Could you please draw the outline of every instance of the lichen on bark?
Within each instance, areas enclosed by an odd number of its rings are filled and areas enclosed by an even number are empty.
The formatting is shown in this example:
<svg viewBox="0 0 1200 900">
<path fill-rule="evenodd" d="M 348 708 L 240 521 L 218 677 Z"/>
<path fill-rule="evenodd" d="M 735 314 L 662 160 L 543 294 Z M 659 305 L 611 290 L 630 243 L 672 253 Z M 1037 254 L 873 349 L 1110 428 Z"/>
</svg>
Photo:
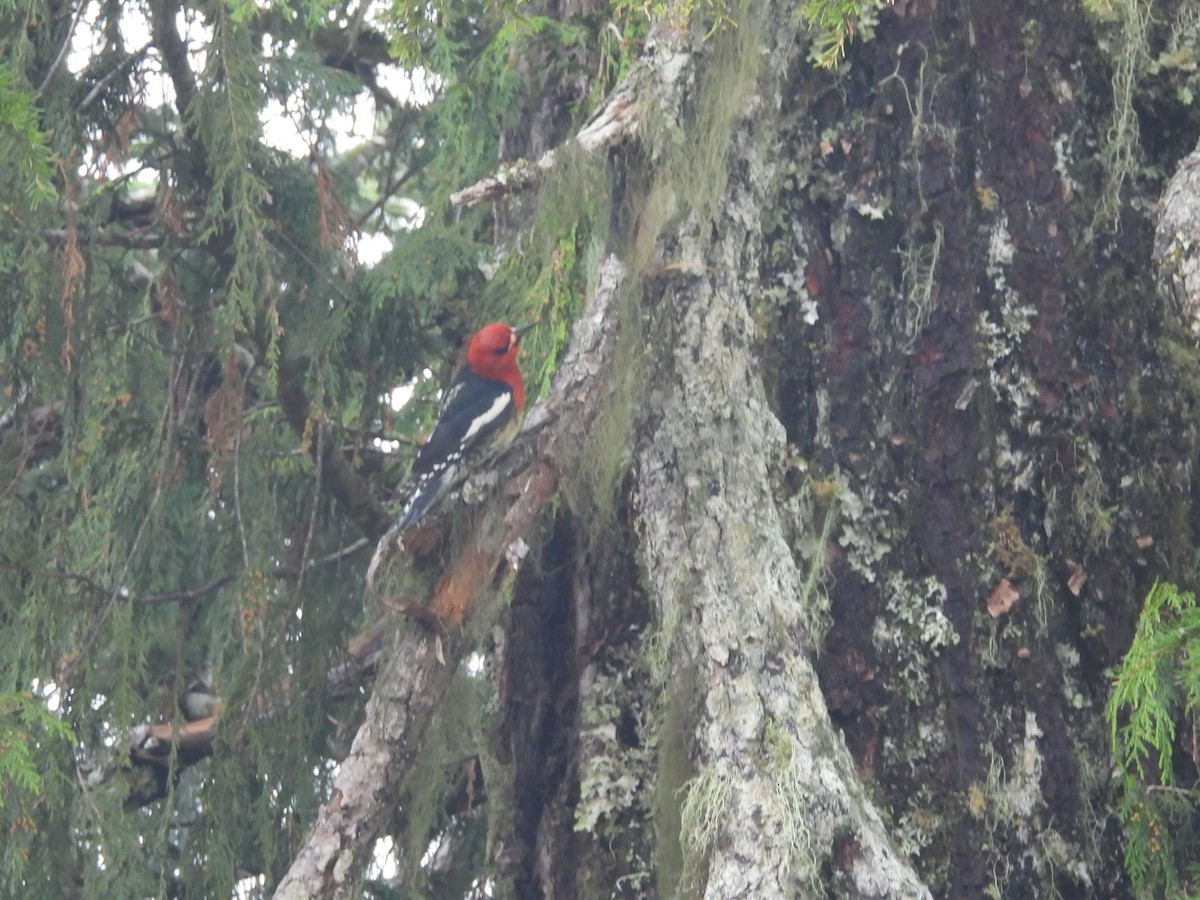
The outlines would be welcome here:
<svg viewBox="0 0 1200 900">
<path fill-rule="evenodd" d="M 771 111 L 779 96 L 775 73 L 785 70 L 792 35 L 765 33 L 765 24 L 789 19 L 784 6 L 769 6 L 739 16 L 738 37 L 764 54 L 763 76 L 737 105 L 743 117 L 713 120 L 730 126 L 725 182 L 717 203 L 688 210 L 661 238 L 661 259 L 704 260 L 703 268 L 653 282 L 646 290 L 656 326 L 648 340 L 655 347 L 636 454 L 638 530 L 648 589 L 661 621 L 678 621 L 667 656 L 670 670 L 697 666 L 701 673 L 693 742 L 697 774 L 685 785 L 681 827 L 685 882 L 694 878 L 706 896 L 789 897 L 812 889 L 839 835 L 853 835 L 854 851 L 844 859 L 846 880 L 862 895 L 928 896 L 923 886 L 892 845 L 880 817 L 868 800 L 830 719 L 805 652 L 810 643 L 801 626 L 803 579 L 786 540 L 780 513 L 768 499 L 785 451 L 785 433 L 770 409 L 758 367 L 755 310 L 762 242 L 759 211 L 773 188 Z M 669 107 L 677 109 L 705 103 L 702 87 Z"/>
</svg>

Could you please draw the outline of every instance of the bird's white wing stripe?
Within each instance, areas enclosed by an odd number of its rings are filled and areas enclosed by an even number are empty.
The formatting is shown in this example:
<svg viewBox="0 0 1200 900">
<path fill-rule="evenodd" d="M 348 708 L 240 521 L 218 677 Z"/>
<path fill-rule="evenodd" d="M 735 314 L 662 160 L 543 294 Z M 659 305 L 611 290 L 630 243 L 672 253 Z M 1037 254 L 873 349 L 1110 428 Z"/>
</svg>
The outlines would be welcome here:
<svg viewBox="0 0 1200 900">
<path fill-rule="evenodd" d="M 467 445 L 479 431 L 498 419 L 512 403 L 511 393 L 505 392 L 495 398 L 490 407 L 483 412 L 472 421 L 469 428 L 463 437 L 462 444 Z"/>
</svg>

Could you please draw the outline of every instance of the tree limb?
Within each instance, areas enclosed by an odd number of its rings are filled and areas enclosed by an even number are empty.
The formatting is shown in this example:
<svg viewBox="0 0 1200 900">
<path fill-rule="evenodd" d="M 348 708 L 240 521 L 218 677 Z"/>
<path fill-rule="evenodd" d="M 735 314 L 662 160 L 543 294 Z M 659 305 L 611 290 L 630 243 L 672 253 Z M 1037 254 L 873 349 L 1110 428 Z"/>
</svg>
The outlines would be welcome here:
<svg viewBox="0 0 1200 900">
<path fill-rule="evenodd" d="M 425 728 L 443 696 L 461 659 L 472 648 L 458 630 L 439 636 L 423 625 L 410 622 L 400 633 L 395 650 L 380 673 L 362 725 L 334 782 L 333 797 L 321 808 L 306 841 L 273 895 L 277 898 L 355 897 L 375 841 L 389 822 L 403 779 L 423 740 Z M 535 464 L 518 479 L 518 499 L 506 513 L 496 503 L 485 510 L 463 557 L 471 557 L 435 591 L 435 613 L 448 621 L 460 621 L 491 577 L 506 547 L 526 532 L 552 494 L 553 470 L 574 466 L 591 423 L 602 403 L 606 381 L 597 376 L 612 351 L 614 328 L 608 314 L 623 281 L 625 266 L 613 255 L 602 261 L 597 287 L 573 329 L 570 346 L 545 401 L 533 408 L 526 420 L 521 447 L 509 460 L 510 467 L 536 441 L 536 452 L 553 465 Z"/>
<path fill-rule="evenodd" d="M 214 742 L 219 732 L 219 715 L 215 714 L 176 726 L 169 722 L 145 724 L 130 731 L 124 740 L 116 744 L 113 752 L 96 750 L 81 753 L 77 765 L 80 776 L 91 787 L 119 778 L 126 782 L 125 809 L 135 809 L 166 797 L 171 777 L 177 777 L 185 769 L 211 755 Z M 331 667 L 326 674 L 326 690 L 333 701 L 347 699 L 373 675 L 394 620 L 389 616 L 380 619 L 348 642 L 345 660 Z M 260 715 L 268 719 L 276 710 L 267 708 Z"/>
<path fill-rule="evenodd" d="M 77 230 L 79 238 L 88 243 L 104 246 L 113 246 L 131 249 L 153 249 L 163 247 L 168 241 L 168 236 L 160 232 L 142 231 L 135 232 L 116 228 L 103 228 L 89 229 L 80 226 Z M 68 241 L 67 229 L 46 229 L 41 232 L 43 239 L 52 245 L 62 245 Z M 171 242 L 178 245 L 186 246 L 188 242 L 172 238 Z"/>
<path fill-rule="evenodd" d="M 188 112 L 197 90 L 194 76 L 187 58 L 187 48 L 178 31 L 175 20 L 176 7 L 164 0 L 151 0 L 149 5 L 153 43 L 162 54 L 164 65 L 175 92 L 176 109 L 190 142 L 202 156 L 196 161 L 206 169 L 203 153 L 204 144 L 194 132 Z"/>
<path fill-rule="evenodd" d="M 201 586 L 190 590 L 159 594 L 137 595 L 125 594 L 125 599 L 135 605 L 160 605 L 172 603 L 193 601 L 234 581 L 235 575 L 225 575 L 213 579 Z M 28 572 L 31 577 L 70 581 L 80 584 L 95 593 L 107 597 L 122 593 L 120 589 L 115 589 L 101 584 L 86 574 L 66 571 L 42 570 Z M 20 566 L 0 553 L 0 568 L 16 571 L 23 571 Z"/>
</svg>

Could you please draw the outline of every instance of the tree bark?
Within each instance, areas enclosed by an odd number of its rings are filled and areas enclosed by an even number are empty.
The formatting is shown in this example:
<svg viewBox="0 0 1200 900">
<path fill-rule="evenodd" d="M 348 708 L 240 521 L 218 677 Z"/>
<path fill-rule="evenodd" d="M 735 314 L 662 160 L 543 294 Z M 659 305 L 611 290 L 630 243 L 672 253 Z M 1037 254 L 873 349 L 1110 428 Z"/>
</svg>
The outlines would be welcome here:
<svg viewBox="0 0 1200 900">
<path fill-rule="evenodd" d="M 733 109 L 725 169 L 729 179 L 708 220 L 693 213 L 661 241 L 661 258 L 684 265 L 686 273 L 649 288 L 646 301 L 658 320 L 636 461 L 640 550 L 657 619 L 666 627 L 667 683 L 697 686 L 688 702 L 693 765 L 697 771 L 684 790 L 682 839 L 686 865 L 705 874 L 704 897 L 801 897 L 814 889 L 831 848 L 842 843 L 838 864 L 855 896 L 921 897 L 929 895 L 908 862 L 897 853 L 828 714 L 811 662 L 804 581 L 784 534 L 774 482 L 785 453 L 786 433 L 768 404 L 758 356 L 754 307 L 760 291 L 763 211 L 774 191 L 780 85 L 778 76 L 789 64 L 794 35 L 773 25 L 794 20 L 796 9 L 786 3 L 742 8 L 733 47 L 714 46 L 713 55 L 753 52 L 761 34 L 762 77 L 744 80 L 743 94 L 726 101 Z M 712 102 L 689 96 L 686 90 L 659 114 Z M 678 83 L 714 86 L 685 75 Z"/>
<path fill-rule="evenodd" d="M 624 358 L 640 359 L 632 477 L 619 481 L 618 521 L 576 519 L 576 652 L 525 706 L 572 748 L 573 761 L 528 827 L 530 882 L 546 897 L 589 896 L 617 883 L 620 895 L 703 893 L 709 896 L 883 895 L 994 896 L 1126 896 L 1104 709 L 1108 668 L 1119 659 L 1154 573 L 1195 573 L 1193 491 L 1182 468 L 1198 447 L 1188 413 L 1195 360 L 1175 311 L 1148 278 L 1151 226 L 1127 184 L 1114 231 L 1101 157 L 1113 111 L 1110 67 L 1079 7 L 1014 3 L 891 7 L 837 75 L 812 70 L 786 26 L 794 10 L 778 5 L 739 13 L 739 35 L 690 44 L 659 35 L 638 95 L 637 149 L 615 153 L 618 203 L 634 208 L 613 234 L 641 291 L 626 324 L 645 341 Z M 800 495 L 837 497 L 832 541 Z M 512 757 L 537 756 L 534 721 L 511 725 Z M 1187 255 L 1160 248 L 1184 295 L 1191 293 Z M 1145 119 L 1146 152 L 1171 170 L 1176 158 Z M 722 54 L 762 61 L 743 87 Z M 511 636 L 509 655 L 532 651 L 546 635 Z M 1185 211 L 1159 245 L 1190 240 Z M 579 704 L 573 720 L 544 716 L 567 696 Z M 705 90 L 726 90 L 727 131 Z M 808 566 L 824 557 L 829 573 L 814 588 Z M 726 181 L 705 178 L 714 156 Z"/>
<path fill-rule="evenodd" d="M 1194 493 L 1186 474 L 1200 444 L 1191 414 L 1196 358 L 1177 311 L 1149 280 L 1151 221 L 1126 193 L 1118 231 L 1104 221 L 1102 148 L 1111 115 L 1110 67 L 1079 7 L 1004 0 L 998 4 L 900 4 L 888 8 L 837 75 L 810 68 L 794 3 L 742 4 L 732 27 L 706 41 L 662 26 L 621 89 L 622 128 L 600 142 L 613 175 L 614 225 L 592 297 L 547 404 L 533 416 L 541 454 L 558 469 L 564 501 L 536 566 L 521 571 L 501 645 L 501 718 L 485 768 L 495 817 L 489 854 L 497 897 L 915 897 L 1126 896 L 1104 712 L 1108 669 L 1127 646 L 1136 609 L 1155 573 L 1195 576 Z M 557 159 L 552 153 L 461 193 L 464 204 L 527 188 Z M 1186 214 L 1167 223 L 1158 254 L 1187 300 L 1194 274 L 1169 241 L 1189 242 Z M 837 511 L 832 534 L 812 498 Z M 372 703 L 371 730 L 394 698 Z M 1166 168 L 1176 159 L 1151 142 Z M 393 749 L 415 737 L 391 733 Z"/>
</svg>

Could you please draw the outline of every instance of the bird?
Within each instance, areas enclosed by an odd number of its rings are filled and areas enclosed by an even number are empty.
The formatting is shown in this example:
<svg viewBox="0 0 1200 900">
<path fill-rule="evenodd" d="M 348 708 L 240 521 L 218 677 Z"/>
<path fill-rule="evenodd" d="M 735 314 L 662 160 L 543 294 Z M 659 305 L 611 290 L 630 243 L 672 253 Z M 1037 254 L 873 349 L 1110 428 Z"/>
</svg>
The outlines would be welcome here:
<svg viewBox="0 0 1200 900">
<path fill-rule="evenodd" d="M 417 525 L 442 494 L 461 481 L 473 470 L 510 444 L 519 429 L 525 407 L 525 387 L 517 362 L 521 339 L 533 326 L 512 327 L 499 321 L 485 326 L 475 333 L 469 342 L 464 364 L 459 368 L 446 392 L 436 423 L 428 440 L 419 451 L 404 491 L 410 498 L 390 533 L 403 532 Z"/>
<path fill-rule="evenodd" d="M 185 691 L 180 696 L 178 702 L 184 718 L 187 722 L 194 722 L 215 716 L 223 710 L 224 702 L 215 692 L 209 683 L 210 678 L 206 675 L 198 675 L 189 682 Z"/>
</svg>

